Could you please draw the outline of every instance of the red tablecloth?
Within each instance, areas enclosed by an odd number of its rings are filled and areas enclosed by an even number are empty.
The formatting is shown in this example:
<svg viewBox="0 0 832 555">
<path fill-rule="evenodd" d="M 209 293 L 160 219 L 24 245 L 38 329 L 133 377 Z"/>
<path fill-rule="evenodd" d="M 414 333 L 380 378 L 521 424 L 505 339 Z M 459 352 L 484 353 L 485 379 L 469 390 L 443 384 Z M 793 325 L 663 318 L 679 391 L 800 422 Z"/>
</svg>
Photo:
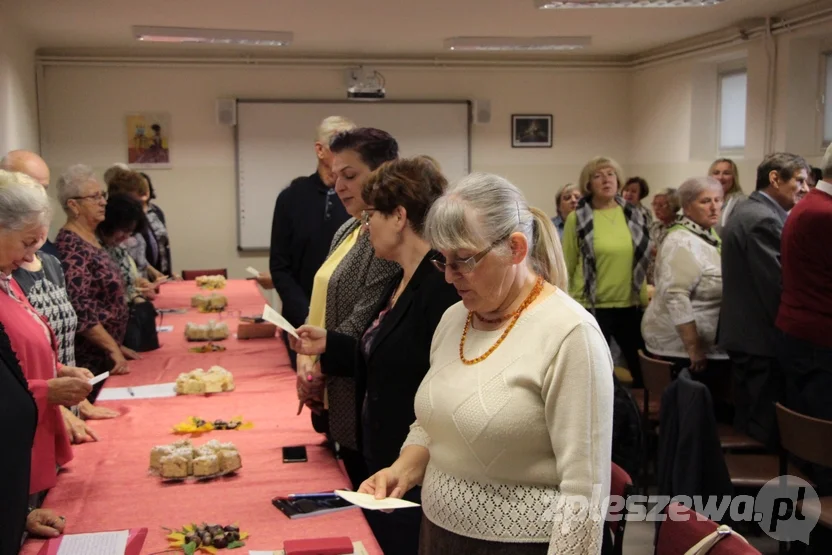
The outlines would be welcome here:
<svg viewBox="0 0 832 555">
<path fill-rule="evenodd" d="M 336 461 L 321 444 L 322 436 L 312 431 L 308 410 L 296 417 L 295 374 L 290 370 L 284 345 L 278 338 L 240 341 L 233 336 L 221 343 L 228 348 L 224 353 L 190 354 L 183 334 L 186 322 L 204 323 L 218 315 L 200 314 L 191 309 L 184 315 L 165 314 L 163 325 L 174 325 L 173 332 L 159 334 L 163 347 L 130 364 L 131 374 L 110 377 L 104 387 L 136 386 L 175 381 L 178 373 L 219 364 L 233 373 L 236 388 L 233 392 L 202 397 L 193 396 L 101 403 L 124 412 L 119 419 L 91 422 L 102 441 L 74 446 L 75 458 L 59 476 L 57 487 L 50 492 L 44 504 L 67 518 L 67 534 L 146 527 L 149 531 L 142 554 L 161 552 L 167 547 L 163 527 L 176 527 L 193 522 L 237 523 L 251 535 L 245 548 L 228 554 L 258 550 L 281 549 L 286 539 L 337 536 L 347 536 L 362 541 L 370 554 L 381 552 L 359 508 L 300 520 L 290 520 L 271 505 L 270 498 L 294 492 L 323 491 L 349 487 L 349 482 Z M 226 419 L 240 415 L 255 424 L 254 429 L 241 431 L 216 431 L 192 440 L 197 446 L 213 438 L 236 443 L 244 466 L 237 475 L 207 482 L 166 484 L 147 474 L 150 448 L 181 438 L 171 433 L 172 426 L 193 415 L 208 419 Z M 231 281 L 219 293 L 228 296 L 230 311 L 240 311 L 245 315 L 261 314 L 264 303 L 253 282 Z M 193 282 L 164 284 L 156 308 L 189 308 L 191 296 L 201 292 Z M 281 446 L 307 445 L 309 463 L 283 464 Z M 29 539 L 21 552 L 28 555 L 36 554 L 42 542 Z M 225 317 L 233 334 L 237 317 Z"/>
</svg>

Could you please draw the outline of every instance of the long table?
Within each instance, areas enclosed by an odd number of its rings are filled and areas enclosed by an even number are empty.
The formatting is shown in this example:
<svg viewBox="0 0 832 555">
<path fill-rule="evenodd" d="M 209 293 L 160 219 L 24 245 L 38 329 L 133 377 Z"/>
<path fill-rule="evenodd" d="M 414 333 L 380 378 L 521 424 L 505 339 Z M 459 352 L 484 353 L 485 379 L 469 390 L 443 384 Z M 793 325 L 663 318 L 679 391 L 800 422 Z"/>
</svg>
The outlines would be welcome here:
<svg viewBox="0 0 832 555">
<path fill-rule="evenodd" d="M 281 549 L 286 539 L 339 536 L 360 540 L 370 554 L 382 554 L 359 508 L 298 520 L 290 520 L 271 505 L 272 497 L 295 492 L 320 491 L 349 488 L 349 482 L 338 462 L 322 444 L 322 436 L 313 431 L 307 409 L 298 417 L 295 381 L 282 340 L 276 339 L 239 340 L 233 335 L 221 343 L 227 351 L 207 354 L 190 353 L 183 333 L 186 322 L 205 323 L 220 316 L 189 310 L 187 314 L 166 314 L 161 325 L 174 325 L 173 332 L 159 334 L 162 347 L 130 363 L 131 374 L 109 377 L 104 388 L 134 386 L 173 382 L 181 372 L 218 365 L 232 371 L 236 388 L 233 392 L 204 396 L 179 396 L 171 398 L 100 402 L 123 413 L 118 419 L 90 422 L 101 441 L 74 446 L 74 459 L 58 476 L 57 486 L 49 493 L 43 506 L 54 510 L 67 519 L 67 534 L 145 527 L 149 530 L 142 554 L 162 552 L 168 547 L 163 527 L 174 528 L 193 522 L 237 523 L 251 535 L 245 548 L 227 552 L 244 554 L 251 550 Z M 239 431 L 215 431 L 192 440 L 197 446 L 211 439 L 234 442 L 241 453 L 243 468 L 235 475 L 204 482 L 166 483 L 148 474 L 150 448 L 182 438 L 172 433 L 172 426 L 194 415 L 206 419 L 228 419 L 239 415 L 254 423 L 254 429 Z M 239 316 L 262 313 L 264 302 L 252 281 L 229 281 L 225 289 L 216 292 L 229 298 L 228 314 L 222 316 L 234 334 Z M 193 282 L 163 284 L 156 308 L 190 308 L 190 297 L 201 292 Z M 283 464 L 281 447 L 306 444 L 309 463 Z M 36 555 L 43 541 L 27 540 L 21 553 Z"/>
</svg>

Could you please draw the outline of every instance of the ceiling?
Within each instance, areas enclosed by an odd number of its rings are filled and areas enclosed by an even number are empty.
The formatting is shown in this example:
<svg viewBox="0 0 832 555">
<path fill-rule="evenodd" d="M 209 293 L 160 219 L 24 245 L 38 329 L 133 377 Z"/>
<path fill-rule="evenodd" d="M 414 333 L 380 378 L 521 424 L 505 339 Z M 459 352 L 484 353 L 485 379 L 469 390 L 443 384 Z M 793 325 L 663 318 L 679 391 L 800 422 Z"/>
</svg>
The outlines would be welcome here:
<svg viewBox="0 0 832 555">
<path fill-rule="evenodd" d="M 294 42 L 290 48 L 263 50 L 263 47 L 233 50 L 284 56 L 455 57 L 454 53 L 443 51 L 443 39 L 454 36 L 507 36 L 592 35 L 593 45 L 578 54 L 602 56 L 629 56 L 681 40 L 731 27 L 745 20 L 776 15 L 811 2 L 804 0 L 729 0 L 717 6 L 692 8 L 537 10 L 531 0 L 0 0 L 0 18 L 9 18 L 33 39 L 41 52 L 52 53 L 87 50 L 153 55 L 171 53 L 171 45 L 137 43 L 131 36 L 131 25 L 145 25 L 294 31 Z M 227 46 L 182 47 L 181 53 L 203 52 L 213 55 L 230 52 Z"/>
</svg>

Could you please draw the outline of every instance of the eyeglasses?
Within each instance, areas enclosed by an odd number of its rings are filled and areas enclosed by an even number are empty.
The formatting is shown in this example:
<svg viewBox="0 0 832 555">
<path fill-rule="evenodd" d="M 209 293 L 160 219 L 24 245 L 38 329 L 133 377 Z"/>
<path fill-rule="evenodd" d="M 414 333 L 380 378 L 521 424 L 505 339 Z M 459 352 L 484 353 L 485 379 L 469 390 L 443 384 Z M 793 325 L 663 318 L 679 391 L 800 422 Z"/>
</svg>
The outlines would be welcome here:
<svg viewBox="0 0 832 555">
<path fill-rule="evenodd" d="M 362 225 L 367 226 L 369 225 L 369 222 L 373 212 L 374 212 L 378 209 L 372 208 L 367 208 L 362 211 L 360 219 Z"/>
<path fill-rule="evenodd" d="M 441 254 L 432 259 L 431 262 L 437 270 L 444 273 L 448 267 L 455 272 L 466 274 L 472 272 L 477 264 L 496 246 L 507 239 L 510 234 L 492 243 L 488 248 L 468 258 L 455 261 L 448 263 Z"/>
<path fill-rule="evenodd" d="M 90 195 L 75 197 L 71 197 L 70 200 L 87 200 L 89 199 L 95 202 L 99 202 L 102 200 L 106 201 L 108 197 L 108 193 L 106 192 L 100 191 L 92 195 Z"/>
</svg>

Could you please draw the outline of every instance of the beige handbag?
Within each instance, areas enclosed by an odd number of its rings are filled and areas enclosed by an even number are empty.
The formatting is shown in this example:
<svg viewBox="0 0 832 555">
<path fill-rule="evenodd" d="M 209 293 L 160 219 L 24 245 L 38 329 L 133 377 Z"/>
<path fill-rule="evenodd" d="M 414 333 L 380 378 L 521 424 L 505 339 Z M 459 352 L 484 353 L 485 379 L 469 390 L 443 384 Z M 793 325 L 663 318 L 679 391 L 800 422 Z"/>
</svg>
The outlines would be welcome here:
<svg viewBox="0 0 832 555">
<path fill-rule="evenodd" d="M 687 551 L 684 555 L 703 555 L 708 554 L 713 547 L 723 539 L 730 536 L 737 537 L 747 544 L 747 540 L 741 535 L 735 532 L 728 525 L 720 525 L 716 530 L 701 540 Z"/>
</svg>

